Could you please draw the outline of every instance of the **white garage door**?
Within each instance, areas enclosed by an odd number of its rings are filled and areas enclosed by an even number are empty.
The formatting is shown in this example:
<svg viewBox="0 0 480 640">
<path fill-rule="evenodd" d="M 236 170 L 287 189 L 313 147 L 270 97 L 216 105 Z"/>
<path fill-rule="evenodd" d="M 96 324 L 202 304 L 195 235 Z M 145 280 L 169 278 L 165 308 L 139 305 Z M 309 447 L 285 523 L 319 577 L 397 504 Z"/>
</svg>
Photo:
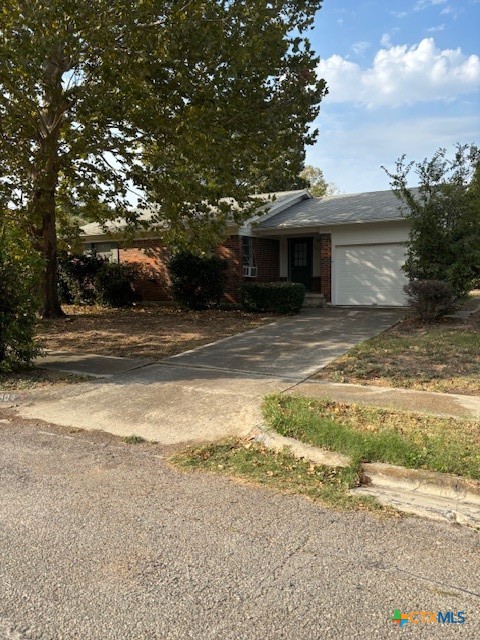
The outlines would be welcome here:
<svg viewBox="0 0 480 640">
<path fill-rule="evenodd" d="M 359 245 L 339 246 L 335 247 L 335 302 L 339 305 L 372 305 L 401 306 L 406 304 L 403 288 L 407 280 L 401 268 L 405 261 L 405 247 L 399 244 L 376 244 L 374 245 Z"/>
</svg>

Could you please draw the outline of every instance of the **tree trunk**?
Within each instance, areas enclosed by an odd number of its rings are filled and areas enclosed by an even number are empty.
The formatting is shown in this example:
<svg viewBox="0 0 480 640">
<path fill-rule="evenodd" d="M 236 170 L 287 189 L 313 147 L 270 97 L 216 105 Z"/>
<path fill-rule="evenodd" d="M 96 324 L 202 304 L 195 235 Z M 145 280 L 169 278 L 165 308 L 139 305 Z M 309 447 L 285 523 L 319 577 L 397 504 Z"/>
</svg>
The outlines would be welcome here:
<svg viewBox="0 0 480 640">
<path fill-rule="evenodd" d="M 57 243 L 56 220 L 56 194 L 59 177 L 59 143 L 64 116 L 68 108 L 63 91 L 62 82 L 63 73 L 69 68 L 62 49 L 60 45 L 58 50 L 52 53 L 51 58 L 46 61 L 44 72 L 45 104 L 42 115 L 42 122 L 38 153 L 35 164 L 33 197 L 30 203 L 36 227 L 36 232 L 41 252 L 45 260 L 45 268 L 43 282 L 43 299 L 41 315 L 45 318 L 65 317 L 59 301 L 57 281 Z"/>
<path fill-rule="evenodd" d="M 57 278 L 57 246 L 55 202 L 55 192 L 45 193 L 45 199 L 42 214 L 42 239 L 43 253 L 45 260 L 45 267 L 43 283 L 43 301 L 41 311 L 42 318 L 56 318 L 65 316 L 60 304 L 58 293 Z"/>
<path fill-rule="evenodd" d="M 65 316 L 59 301 L 57 282 L 57 244 L 56 221 L 56 192 L 58 181 L 58 140 L 54 137 L 50 137 L 42 141 L 37 160 L 39 169 L 35 177 L 35 187 L 31 204 L 31 209 L 35 223 L 38 248 L 45 261 L 45 265 L 42 284 L 42 294 L 41 317 L 46 318 L 56 318 Z"/>
</svg>

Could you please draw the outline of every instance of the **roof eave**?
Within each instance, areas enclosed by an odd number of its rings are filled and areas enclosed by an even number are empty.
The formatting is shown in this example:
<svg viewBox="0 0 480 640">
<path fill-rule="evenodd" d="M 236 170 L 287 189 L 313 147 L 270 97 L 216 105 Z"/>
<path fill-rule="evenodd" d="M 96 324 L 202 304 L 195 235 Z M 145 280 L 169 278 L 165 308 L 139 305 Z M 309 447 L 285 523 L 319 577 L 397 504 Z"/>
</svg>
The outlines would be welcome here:
<svg viewBox="0 0 480 640">
<path fill-rule="evenodd" d="M 342 221 L 343 222 L 330 222 L 323 224 L 311 224 L 303 226 L 287 226 L 263 228 L 257 227 L 252 230 L 255 235 L 270 235 L 276 232 L 280 235 L 287 233 L 292 233 L 299 232 L 303 233 L 312 231 L 315 232 L 325 232 L 325 229 L 330 229 L 334 227 L 365 224 L 375 224 L 401 222 L 409 222 L 404 218 L 390 218 L 392 219 L 372 220 Z"/>
<path fill-rule="evenodd" d="M 283 211 L 289 208 L 298 202 L 308 199 L 313 199 L 313 197 L 307 188 L 303 190 L 300 190 L 294 193 L 290 196 L 276 203 L 274 200 L 267 213 L 254 215 L 242 225 L 238 227 L 238 231 L 239 235 L 249 235 L 252 231 L 256 229 L 255 223 L 260 220 L 264 222 Z"/>
</svg>

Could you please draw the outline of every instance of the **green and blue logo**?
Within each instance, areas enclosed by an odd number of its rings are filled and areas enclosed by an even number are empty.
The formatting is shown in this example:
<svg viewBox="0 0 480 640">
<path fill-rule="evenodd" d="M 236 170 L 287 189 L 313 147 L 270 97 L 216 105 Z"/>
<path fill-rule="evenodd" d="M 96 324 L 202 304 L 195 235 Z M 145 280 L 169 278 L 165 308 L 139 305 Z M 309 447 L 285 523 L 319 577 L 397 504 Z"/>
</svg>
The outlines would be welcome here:
<svg viewBox="0 0 480 640">
<path fill-rule="evenodd" d="M 466 613 L 463 611 L 454 612 L 450 611 L 441 612 L 443 611 L 434 612 L 430 611 L 413 611 L 409 613 L 403 613 L 398 609 L 394 611 L 394 616 L 390 620 L 395 624 L 402 628 L 408 623 L 416 625 L 417 624 L 463 624 L 466 620 Z"/>
</svg>

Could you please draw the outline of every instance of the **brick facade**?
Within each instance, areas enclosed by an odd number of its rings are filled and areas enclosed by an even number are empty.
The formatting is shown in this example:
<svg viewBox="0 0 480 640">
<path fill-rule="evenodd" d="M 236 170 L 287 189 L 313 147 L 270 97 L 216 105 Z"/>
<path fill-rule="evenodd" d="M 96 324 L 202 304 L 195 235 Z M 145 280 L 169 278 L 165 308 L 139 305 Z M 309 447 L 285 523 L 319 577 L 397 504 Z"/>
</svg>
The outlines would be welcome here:
<svg viewBox="0 0 480 640">
<path fill-rule="evenodd" d="M 253 265 L 258 267 L 257 276 L 255 280 L 258 282 L 270 282 L 279 281 L 280 277 L 280 245 L 278 240 L 259 238 L 253 238 Z M 246 278 L 247 281 L 252 279 Z"/>
<path fill-rule="evenodd" d="M 217 255 L 228 262 L 227 271 L 227 283 L 225 297 L 228 302 L 234 302 L 238 301 L 239 288 L 243 280 L 242 247 L 242 240 L 241 236 L 230 236 L 222 245 L 217 248 Z"/>
<path fill-rule="evenodd" d="M 169 301 L 172 299 L 170 287 L 170 277 L 166 266 L 169 256 L 168 250 L 161 246 L 158 240 L 152 239 L 141 239 L 135 241 L 131 244 L 125 246 L 119 245 L 119 263 L 132 263 L 139 267 L 139 276 L 135 282 L 135 287 L 145 301 Z"/>
<path fill-rule="evenodd" d="M 257 266 L 257 276 L 253 278 L 243 276 L 243 245 L 241 236 L 230 236 L 225 243 L 217 249 L 217 254 L 228 261 L 226 296 L 226 300 L 230 302 L 238 302 L 239 298 L 239 288 L 243 282 L 271 282 L 280 280 L 280 254 L 279 241 L 270 239 L 258 238 L 252 238 L 253 260 L 253 266 Z"/>
<path fill-rule="evenodd" d="M 228 262 L 227 275 L 226 300 L 230 302 L 238 302 L 240 285 L 244 282 L 272 282 L 287 280 L 280 277 L 280 243 L 276 239 L 252 238 L 253 266 L 257 266 L 257 278 L 243 277 L 243 254 L 242 237 L 234 235 L 229 237 L 216 251 L 217 255 Z M 141 275 L 135 284 L 144 301 L 168 301 L 172 299 L 168 270 L 166 266 L 170 253 L 154 239 L 142 239 L 126 246 L 119 245 L 119 261 L 125 263 L 134 263 L 139 266 Z M 327 301 L 331 301 L 331 234 L 320 234 L 320 277 L 312 277 L 312 292 L 322 293 Z"/>
</svg>

